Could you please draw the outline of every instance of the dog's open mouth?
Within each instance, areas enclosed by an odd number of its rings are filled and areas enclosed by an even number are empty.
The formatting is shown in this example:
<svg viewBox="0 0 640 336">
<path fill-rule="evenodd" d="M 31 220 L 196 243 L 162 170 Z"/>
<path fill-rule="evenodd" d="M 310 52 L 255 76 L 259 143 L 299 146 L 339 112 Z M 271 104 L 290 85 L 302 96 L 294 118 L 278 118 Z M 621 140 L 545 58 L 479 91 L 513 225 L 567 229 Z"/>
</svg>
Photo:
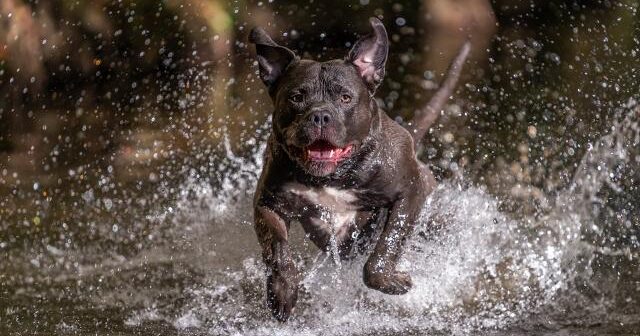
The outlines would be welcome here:
<svg viewBox="0 0 640 336">
<path fill-rule="evenodd" d="M 305 160 L 310 161 L 333 162 L 337 162 L 342 160 L 346 158 L 350 155 L 352 149 L 352 145 L 348 145 L 342 148 L 335 146 L 329 142 L 325 140 L 317 140 L 310 145 L 305 148 L 304 152 Z"/>
</svg>

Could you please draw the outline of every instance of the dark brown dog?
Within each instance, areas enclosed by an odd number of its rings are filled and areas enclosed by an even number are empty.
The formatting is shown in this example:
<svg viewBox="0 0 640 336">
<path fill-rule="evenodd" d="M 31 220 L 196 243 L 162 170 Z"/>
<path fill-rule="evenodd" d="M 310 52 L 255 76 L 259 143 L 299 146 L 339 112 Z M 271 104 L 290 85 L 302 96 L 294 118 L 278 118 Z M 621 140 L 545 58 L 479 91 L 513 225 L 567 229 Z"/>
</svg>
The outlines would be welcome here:
<svg viewBox="0 0 640 336">
<path fill-rule="evenodd" d="M 367 242 L 380 227 L 381 233 L 364 267 L 363 278 L 368 287 L 390 294 L 404 294 L 412 287 L 410 275 L 395 269 L 405 242 L 412 232 L 427 196 L 435 187 L 435 180 L 428 167 L 416 158 L 415 146 L 439 115 L 441 108 L 452 92 L 470 48 L 467 42 L 454 61 L 442 86 L 425 108 L 418 113 L 406 129 L 391 119 L 378 106 L 373 96 L 384 75 L 388 48 L 388 39 L 383 24 L 377 19 L 371 18 L 372 33 L 358 40 L 345 59 L 320 62 L 299 59 L 291 50 L 277 44 L 259 27 L 251 31 L 250 42 L 255 43 L 260 76 L 267 87 L 274 104 L 272 133 L 268 141 L 265 164 L 255 195 L 255 227 L 268 271 L 267 280 L 267 303 L 275 317 L 282 321 L 287 320 L 296 302 L 300 276 L 292 260 L 288 240 L 289 225 L 293 222 L 300 222 L 312 241 L 325 252 L 333 245 L 343 258 L 353 253 L 356 242 Z"/>
</svg>

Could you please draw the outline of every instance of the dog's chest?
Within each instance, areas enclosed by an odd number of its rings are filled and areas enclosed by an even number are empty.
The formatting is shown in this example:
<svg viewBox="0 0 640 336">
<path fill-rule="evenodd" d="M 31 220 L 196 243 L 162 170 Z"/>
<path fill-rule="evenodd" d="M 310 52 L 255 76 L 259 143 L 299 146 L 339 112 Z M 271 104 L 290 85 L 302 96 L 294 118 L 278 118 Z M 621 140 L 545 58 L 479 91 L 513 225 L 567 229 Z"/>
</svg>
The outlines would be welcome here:
<svg viewBox="0 0 640 336">
<path fill-rule="evenodd" d="M 358 209 L 357 203 L 358 199 L 356 193 L 352 190 L 348 190 L 331 187 L 311 187 L 298 183 L 290 183 L 284 186 L 284 191 L 301 198 L 311 207 L 319 209 L 315 216 L 310 219 L 315 225 L 324 229 L 339 233 L 349 229 L 354 224 Z"/>
</svg>

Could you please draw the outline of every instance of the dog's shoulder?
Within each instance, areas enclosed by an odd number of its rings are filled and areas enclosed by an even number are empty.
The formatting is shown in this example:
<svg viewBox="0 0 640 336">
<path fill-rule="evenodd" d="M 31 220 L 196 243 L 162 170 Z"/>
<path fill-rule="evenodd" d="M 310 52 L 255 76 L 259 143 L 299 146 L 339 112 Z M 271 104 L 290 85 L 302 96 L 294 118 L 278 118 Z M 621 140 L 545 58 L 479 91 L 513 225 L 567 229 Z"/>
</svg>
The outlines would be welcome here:
<svg viewBox="0 0 640 336">
<path fill-rule="evenodd" d="M 408 130 L 390 117 L 381 109 L 381 125 L 383 141 L 381 143 L 385 152 L 395 153 L 395 157 L 399 159 L 404 156 L 409 157 L 415 157 L 414 142 L 412 137 Z"/>
</svg>

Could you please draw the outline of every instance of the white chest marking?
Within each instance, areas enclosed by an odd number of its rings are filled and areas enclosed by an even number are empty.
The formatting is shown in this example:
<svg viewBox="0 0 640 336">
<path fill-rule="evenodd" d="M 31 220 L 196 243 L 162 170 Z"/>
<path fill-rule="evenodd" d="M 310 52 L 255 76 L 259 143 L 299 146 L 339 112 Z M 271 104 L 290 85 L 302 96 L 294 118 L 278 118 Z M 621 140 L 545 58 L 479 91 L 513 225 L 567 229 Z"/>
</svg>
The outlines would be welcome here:
<svg viewBox="0 0 640 336">
<path fill-rule="evenodd" d="M 318 218 L 314 218 L 313 222 L 317 225 L 333 231 L 337 235 L 344 233 L 354 224 L 358 208 L 355 203 L 358 199 L 352 191 L 339 189 L 331 187 L 312 188 L 298 183 L 289 183 L 283 187 L 287 191 L 302 197 L 311 203 L 316 204 L 322 208 L 324 213 Z"/>
</svg>

